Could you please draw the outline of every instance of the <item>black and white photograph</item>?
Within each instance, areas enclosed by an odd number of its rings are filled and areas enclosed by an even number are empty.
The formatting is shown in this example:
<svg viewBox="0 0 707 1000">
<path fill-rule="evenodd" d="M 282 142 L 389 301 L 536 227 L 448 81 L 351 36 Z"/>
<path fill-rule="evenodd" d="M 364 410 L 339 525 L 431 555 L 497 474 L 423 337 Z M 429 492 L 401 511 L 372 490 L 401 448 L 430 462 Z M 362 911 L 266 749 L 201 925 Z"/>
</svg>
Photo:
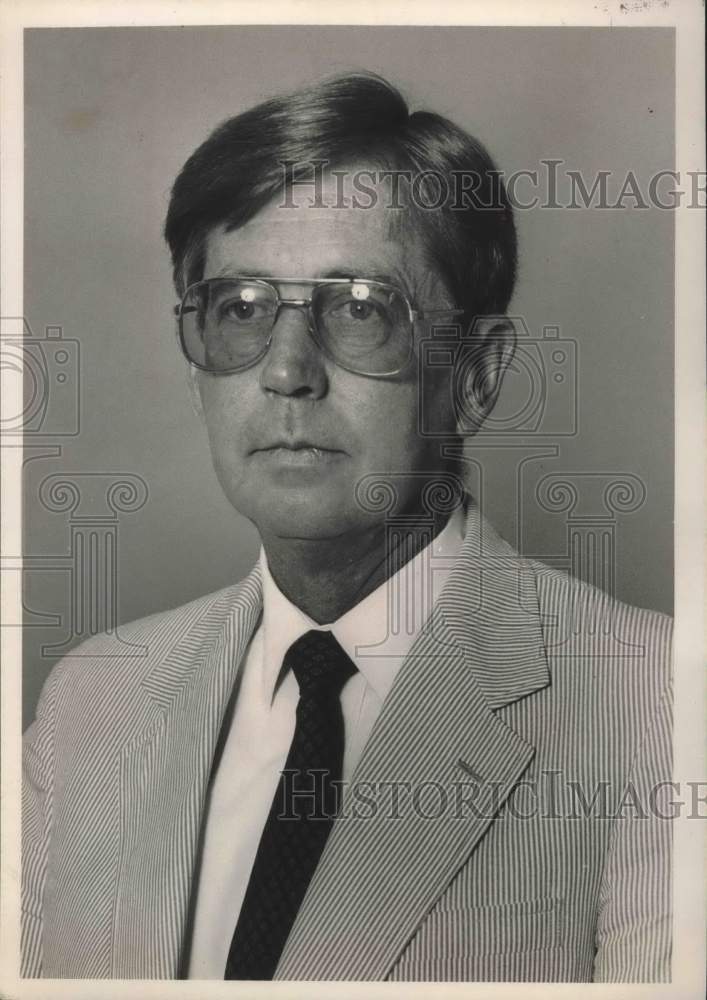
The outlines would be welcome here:
<svg viewBox="0 0 707 1000">
<path fill-rule="evenodd" d="M 279 996 L 358 996 L 364 985 L 427 983 L 427 995 L 466 983 L 470 995 L 514 996 L 528 984 L 570 984 L 568 996 L 602 983 L 602 996 L 699 997 L 704 991 L 706 778 L 704 766 L 704 207 L 704 6 L 676 3 L 492 5 L 391 7 L 389 24 L 365 13 L 303 5 L 256 13 L 251 5 L 156 4 L 133 17 L 112 4 L 6 5 L 3 50 L 16 59 L 3 106 L 3 638 L 2 996 L 55 996 L 142 995 L 212 996 L 255 996 L 276 980 Z"/>
</svg>

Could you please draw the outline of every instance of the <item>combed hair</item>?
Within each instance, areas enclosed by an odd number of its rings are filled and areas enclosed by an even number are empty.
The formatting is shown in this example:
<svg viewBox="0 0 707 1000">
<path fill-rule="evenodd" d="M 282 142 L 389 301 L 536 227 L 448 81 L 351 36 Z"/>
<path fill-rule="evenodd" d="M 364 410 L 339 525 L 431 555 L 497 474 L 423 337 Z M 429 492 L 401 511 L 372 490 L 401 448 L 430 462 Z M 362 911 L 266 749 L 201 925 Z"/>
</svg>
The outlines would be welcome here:
<svg viewBox="0 0 707 1000">
<path fill-rule="evenodd" d="M 483 145 L 448 119 L 427 111 L 410 112 L 401 94 L 389 82 L 373 74 L 359 73 L 337 77 L 267 101 L 221 124 L 188 159 L 173 186 L 164 233 L 171 251 L 175 285 L 180 295 L 188 285 L 202 278 L 207 234 L 219 225 L 230 231 L 244 225 L 284 189 L 287 178 L 283 163 L 302 165 L 290 170 L 290 178 L 302 179 L 314 161 L 325 161 L 332 168 L 364 164 L 382 169 L 443 175 L 452 189 L 455 174 L 475 177 L 475 204 L 460 204 L 458 199 L 447 199 L 439 209 L 426 210 L 410 204 L 411 222 L 424 238 L 429 263 L 438 269 L 456 305 L 471 315 L 502 314 L 508 306 L 515 282 L 517 251 L 512 211 L 498 171 Z M 419 185 L 427 204 L 435 204 L 435 177 Z"/>
</svg>

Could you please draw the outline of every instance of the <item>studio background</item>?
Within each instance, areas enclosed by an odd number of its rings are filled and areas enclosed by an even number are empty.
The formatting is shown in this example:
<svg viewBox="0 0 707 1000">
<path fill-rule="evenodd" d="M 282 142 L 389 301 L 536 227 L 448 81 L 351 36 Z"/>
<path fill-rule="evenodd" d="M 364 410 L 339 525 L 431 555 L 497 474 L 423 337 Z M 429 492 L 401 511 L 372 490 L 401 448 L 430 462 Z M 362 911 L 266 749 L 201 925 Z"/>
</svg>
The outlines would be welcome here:
<svg viewBox="0 0 707 1000">
<path fill-rule="evenodd" d="M 186 158 L 216 124 L 268 97 L 333 73 L 362 68 L 381 73 L 402 90 L 413 110 L 422 107 L 444 114 L 482 139 L 502 171 L 543 170 L 541 160 L 558 159 L 591 182 L 600 171 L 611 171 L 614 194 L 630 170 L 646 189 L 657 171 L 673 169 L 674 37 L 671 29 L 588 28 L 234 27 L 199 28 L 33 29 L 25 37 L 25 319 L 48 390 L 41 404 L 31 377 L 25 416 L 25 535 L 24 724 L 31 722 L 40 688 L 55 661 L 107 617 L 114 596 L 119 622 L 175 606 L 240 579 L 257 556 L 257 533 L 224 499 L 212 471 L 205 431 L 190 406 L 182 358 L 175 343 L 170 262 L 161 235 L 171 184 Z M 576 386 L 569 401 L 557 400 L 546 431 L 471 442 L 469 480 L 487 515 L 506 538 L 529 554 L 561 566 L 568 560 L 568 521 L 599 517 L 615 539 L 614 593 L 629 603 L 672 612 L 673 582 L 673 214 L 656 209 L 541 209 L 516 212 L 521 270 L 510 313 L 524 319 L 533 344 L 548 326 L 563 340 L 563 378 L 576 357 Z M 579 500 L 570 511 L 542 501 L 539 483 L 552 475 L 576 484 Z M 499 413 L 520 412 L 528 388 L 520 368 L 505 388 Z M 626 480 L 637 501 L 606 506 L 606 487 Z M 109 550 L 108 587 L 95 588 Z M 541 345 L 532 355 L 551 367 L 551 352 Z M 74 482 L 78 498 L 60 484 Z"/>
</svg>

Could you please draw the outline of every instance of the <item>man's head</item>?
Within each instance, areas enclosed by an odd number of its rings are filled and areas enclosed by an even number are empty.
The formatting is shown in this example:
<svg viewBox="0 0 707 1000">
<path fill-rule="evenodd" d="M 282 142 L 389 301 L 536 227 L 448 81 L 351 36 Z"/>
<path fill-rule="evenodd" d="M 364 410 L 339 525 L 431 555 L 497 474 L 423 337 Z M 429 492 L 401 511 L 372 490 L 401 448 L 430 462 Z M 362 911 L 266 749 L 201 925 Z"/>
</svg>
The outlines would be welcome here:
<svg viewBox="0 0 707 1000">
<path fill-rule="evenodd" d="M 185 350 L 201 369 L 192 369 L 219 479 L 230 501 L 268 536 L 327 539 L 371 527 L 371 517 L 356 502 L 356 485 L 371 472 L 396 478 L 398 509 L 415 509 L 423 484 L 449 465 L 442 457 L 439 438 L 422 435 L 420 407 L 427 407 L 451 440 L 458 435 L 458 405 L 482 418 L 492 404 L 512 350 L 511 333 L 497 317 L 506 310 L 515 277 L 516 247 L 512 215 L 495 167 L 480 144 L 446 119 L 423 111 L 410 115 L 400 94 L 380 78 L 355 74 L 267 102 L 225 123 L 190 157 L 174 185 L 166 226 L 179 295 L 187 294 L 182 322 Z M 462 379 L 451 363 L 420 375 L 420 344 L 437 324 L 467 326 L 475 321 Z M 349 285 L 315 287 L 313 281 L 337 277 Z M 242 276 L 271 280 L 247 285 L 229 280 Z"/>
</svg>

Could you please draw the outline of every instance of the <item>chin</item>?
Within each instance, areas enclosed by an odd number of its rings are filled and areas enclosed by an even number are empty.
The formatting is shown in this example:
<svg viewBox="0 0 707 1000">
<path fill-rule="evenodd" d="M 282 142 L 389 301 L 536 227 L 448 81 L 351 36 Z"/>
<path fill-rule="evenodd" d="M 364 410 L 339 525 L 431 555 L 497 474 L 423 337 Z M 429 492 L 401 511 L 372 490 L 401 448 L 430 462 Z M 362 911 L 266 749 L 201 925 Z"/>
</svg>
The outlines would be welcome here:
<svg viewBox="0 0 707 1000">
<path fill-rule="evenodd" d="M 352 506 L 352 497 L 345 498 L 337 495 L 326 496 L 323 491 L 309 491 L 264 489 L 257 497 L 235 498 L 231 501 L 237 510 L 254 523 L 261 535 L 282 538 L 317 540 L 333 538 L 370 527 L 362 511 Z"/>
<path fill-rule="evenodd" d="M 321 511 L 311 508 L 307 511 L 297 512 L 270 512 L 257 520 L 253 518 L 259 531 L 262 536 L 271 535 L 282 539 L 322 541 L 339 537 L 364 528 L 353 517 L 349 519 L 343 518 L 341 512 Z"/>
</svg>

